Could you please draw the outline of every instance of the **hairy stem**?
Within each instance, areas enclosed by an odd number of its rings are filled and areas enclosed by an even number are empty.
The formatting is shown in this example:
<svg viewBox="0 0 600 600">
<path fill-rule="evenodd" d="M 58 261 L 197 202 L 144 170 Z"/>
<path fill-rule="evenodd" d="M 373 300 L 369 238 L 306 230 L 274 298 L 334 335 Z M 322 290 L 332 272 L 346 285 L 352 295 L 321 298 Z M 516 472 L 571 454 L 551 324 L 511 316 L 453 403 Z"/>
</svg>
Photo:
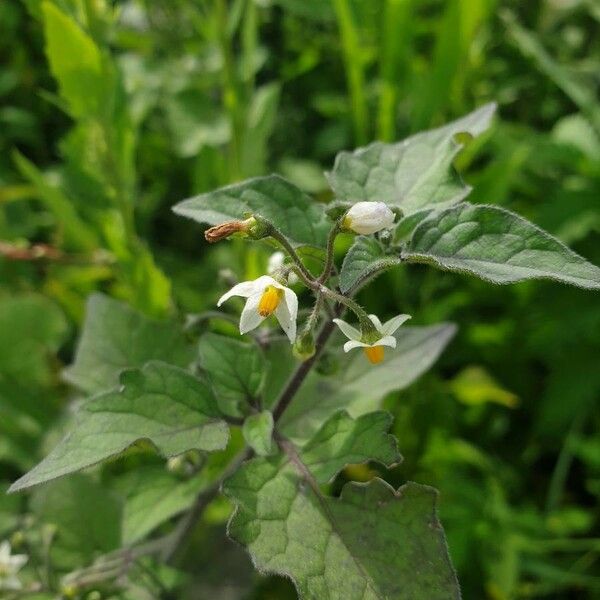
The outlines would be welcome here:
<svg viewBox="0 0 600 600">
<path fill-rule="evenodd" d="M 326 253 L 326 262 L 322 273 L 318 280 L 319 283 L 325 283 L 329 279 L 334 263 L 334 248 L 335 240 L 340 230 L 340 222 L 338 220 L 330 231 L 328 237 Z"/>
</svg>

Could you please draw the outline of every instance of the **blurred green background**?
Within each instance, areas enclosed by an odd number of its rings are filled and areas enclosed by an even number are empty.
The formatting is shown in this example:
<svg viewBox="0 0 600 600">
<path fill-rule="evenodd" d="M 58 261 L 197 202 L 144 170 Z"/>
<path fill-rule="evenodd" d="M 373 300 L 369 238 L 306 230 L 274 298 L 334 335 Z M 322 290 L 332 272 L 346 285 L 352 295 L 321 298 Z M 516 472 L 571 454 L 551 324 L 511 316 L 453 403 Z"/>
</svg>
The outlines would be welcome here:
<svg viewBox="0 0 600 600">
<path fill-rule="evenodd" d="M 60 369 L 71 361 L 87 295 L 99 289 L 152 316 L 183 315 L 211 308 L 223 289 L 218 273 L 225 267 L 244 279 L 263 272 L 268 255 L 259 247 L 235 243 L 207 248 L 199 226 L 172 215 L 170 207 L 183 198 L 254 175 L 278 171 L 323 202 L 330 199 L 323 171 L 331 168 L 336 153 L 376 140 L 396 141 L 416 131 L 440 125 L 494 99 L 500 106 L 494 128 L 468 145 L 455 164 L 473 188 L 471 202 L 505 205 L 547 229 L 594 263 L 600 262 L 600 4 L 592 0 L 133 0 L 115 3 L 102 0 L 4 0 L 0 10 L 0 490 L 34 464 L 55 441 L 72 392 L 60 379 Z M 406 462 L 387 477 L 395 484 L 412 479 L 440 489 L 440 514 L 466 599 L 600 598 L 600 412 L 600 302 L 595 294 L 542 281 L 501 287 L 413 265 L 381 276 L 359 299 L 380 316 L 411 313 L 416 324 L 456 321 L 460 331 L 434 370 L 405 391 L 386 399 Z M 186 582 L 161 598 L 280 599 L 296 597 L 288 581 L 254 575 L 247 555 L 221 535 L 228 507 L 215 504 L 183 564 Z M 36 508 L 25 497 L 0 497 L 0 540 L 37 525 Z M 360 469 L 346 475 L 359 479 L 369 474 Z M 74 63 L 86 68 L 63 76 Z M 70 568 L 87 565 L 84 556 Z"/>
</svg>

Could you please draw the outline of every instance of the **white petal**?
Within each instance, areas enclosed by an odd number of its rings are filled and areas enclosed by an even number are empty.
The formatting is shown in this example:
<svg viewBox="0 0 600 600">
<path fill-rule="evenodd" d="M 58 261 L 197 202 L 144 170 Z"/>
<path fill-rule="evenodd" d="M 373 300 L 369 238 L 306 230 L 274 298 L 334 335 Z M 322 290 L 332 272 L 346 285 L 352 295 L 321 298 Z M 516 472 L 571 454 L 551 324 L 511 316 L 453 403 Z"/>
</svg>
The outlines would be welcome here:
<svg viewBox="0 0 600 600">
<path fill-rule="evenodd" d="M 297 298 L 294 306 L 293 307 L 295 311 L 295 315 L 292 314 L 288 304 L 285 300 L 278 305 L 274 313 L 282 328 L 290 340 L 290 343 L 294 343 L 296 337 L 297 323 L 296 325 L 297 305 Z"/>
<path fill-rule="evenodd" d="M 10 557 L 11 551 L 11 546 L 9 542 L 5 540 L 0 545 L 0 563 L 3 564 L 7 562 Z"/>
<path fill-rule="evenodd" d="M 250 297 L 249 297 L 242 312 L 240 319 L 240 333 L 244 334 L 256 328 L 264 321 L 265 317 L 262 317 L 258 312 L 258 308 L 262 295 L 262 291 Z"/>
<path fill-rule="evenodd" d="M 391 336 L 386 336 L 382 338 L 373 343 L 371 346 L 387 346 L 392 348 L 396 348 L 396 344 L 397 342 L 395 337 Z"/>
<path fill-rule="evenodd" d="M 234 286 L 227 292 L 218 300 L 217 305 L 220 307 L 225 301 L 234 296 L 249 297 L 257 292 L 256 281 L 246 281 L 238 284 Z"/>
<path fill-rule="evenodd" d="M 355 340 L 350 340 L 344 344 L 343 348 L 346 353 L 355 348 L 364 347 L 368 347 L 369 345 L 359 341 Z"/>
<path fill-rule="evenodd" d="M 294 321 L 297 319 L 298 309 L 298 299 L 296 293 L 292 290 L 284 286 L 284 301 L 287 305 L 287 307 L 291 317 Z"/>
<path fill-rule="evenodd" d="M 26 564 L 28 560 L 28 556 L 23 554 L 19 554 L 17 555 L 12 555 L 8 562 L 10 566 L 14 573 L 19 570 Z"/>
<path fill-rule="evenodd" d="M 272 274 L 281 268 L 284 264 L 285 258 L 285 254 L 281 251 L 276 251 L 269 257 L 267 269 L 268 273 Z"/>
<path fill-rule="evenodd" d="M 334 322 L 346 336 L 351 340 L 360 341 L 361 335 L 360 331 L 341 319 L 333 319 Z"/>
<path fill-rule="evenodd" d="M 382 324 L 380 320 L 377 316 L 377 315 L 372 314 L 368 314 L 369 318 L 375 326 L 378 331 L 382 333 Z"/>
<path fill-rule="evenodd" d="M 384 335 L 391 335 L 404 323 L 412 317 L 407 314 L 400 314 L 387 321 L 380 330 Z"/>
</svg>

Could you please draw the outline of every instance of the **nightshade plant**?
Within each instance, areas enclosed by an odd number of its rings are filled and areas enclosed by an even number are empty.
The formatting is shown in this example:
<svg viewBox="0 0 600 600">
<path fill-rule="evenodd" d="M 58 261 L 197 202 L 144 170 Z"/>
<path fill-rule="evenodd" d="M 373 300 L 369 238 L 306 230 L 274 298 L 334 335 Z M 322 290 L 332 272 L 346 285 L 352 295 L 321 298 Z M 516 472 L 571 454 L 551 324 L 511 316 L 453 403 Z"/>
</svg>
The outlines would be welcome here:
<svg viewBox="0 0 600 600">
<path fill-rule="evenodd" d="M 496 106 L 489 104 L 444 127 L 421 133 L 395 144 L 376 143 L 338 156 L 328 177 L 335 199 L 328 205 L 317 203 L 288 181 L 276 175 L 255 178 L 186 200 L 174 207 L 176 213 L 208 225 L 205 238 L 214 244 L 232 236 L 271 245 L 278 253 L 269 273 L 223 290 L 219 305 L 233 308 L 236 296 L 244 299 L 239 324 L 242 340 L 209 331 L 201 336 L 196 349 L 176 324 L 153 321 L 100 294 L 90 298 L 85 326 L 73 365 L 66 372 L 67 379 L 91 398 L 81 404 L 65 438 L 39 464 L 11 486 L 12 491 L 23 490 L 107 460 L 144 441 L 168 458 L 194 450 L 204 455 L 209 475 L 200 474 L 191 488 L 195 498 L 176 505 L 162 505 L 130 532 L 124 550 L 67 579 L 71 586 L 85 586 L 91 574 L 114 573 L 114 563 L 150 554 L 171 561 L 210 501 L 221 491 L 236 506 L 227 527 L 229 536 L 247 548 L 258 571 L 289 576 L 303 599 L 459 599 L 460 590 L 436 513 L 436 490 L 410 481 L 396 490 L 380 478 L 344 484 L 338 497 L 331 494 L 330 484 L 346 466 L 372 461 L 390 469 L 401 461 L 396 439 L 388 433 L 392 417 L 379 409 L 384 394 L 407 386 L 430 367 L 455 333 L 451 323 L 425 327 L 402 326 L 411 316 L 402 313 L 384 322 L 355 300 L 356 293 L 382 271 L 418 262 L 503 284 L 541 277 L 597 291 L 600 287 L 600 271 L 542 229 L 505 209 L 465 202 L 470 190 L 452 165 L 464 141 L 487 130 Z M 356 236 L 341 264 L 336 264 L 335 239 L 343 232 Z M 183 511 L 184 515 L 169 534 L 140 543 L 160 525 Z M 246 444 L 236 453 L 231 451 L 230 430 L 240 428 Z M 341 366 L 332 373 L 321 362 L 333 352 Z M 230 313 L 210 313 L 201 318 L 231 319 Z M 276 322 L 274 316 L 286 335 L 266 329 Z"/>
</svg>

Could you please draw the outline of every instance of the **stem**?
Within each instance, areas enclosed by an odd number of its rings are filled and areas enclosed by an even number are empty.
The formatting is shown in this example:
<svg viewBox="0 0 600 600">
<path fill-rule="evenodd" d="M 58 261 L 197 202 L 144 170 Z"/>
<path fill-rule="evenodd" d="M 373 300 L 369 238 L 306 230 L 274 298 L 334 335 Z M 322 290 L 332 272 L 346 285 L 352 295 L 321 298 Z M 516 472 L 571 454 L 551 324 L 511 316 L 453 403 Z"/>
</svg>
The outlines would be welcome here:
<svg viewBox="0 0 600 600">
<path fill-rule="evenodd" d="M 325 265 L 322 273 L 318 280 L 319 283 L 325 283 L 330 276 L 334 263 L 334 248 L 335 240 L 340 230 L 340 221 L 338 220 L 330 231 L 327 242 L 326 257 Z"/>
<path fill-rule="evenodd" d="M 299 270 L 298 274 L 306 285 L 312 289 L 314 289 L 315 279 L 305 266 L 301 259 L 287 238 L 271 223 L 266 223 L 269 229 L 268 235 L 280 243 L 284 249 L 292 259 Z"/>
</svg>

